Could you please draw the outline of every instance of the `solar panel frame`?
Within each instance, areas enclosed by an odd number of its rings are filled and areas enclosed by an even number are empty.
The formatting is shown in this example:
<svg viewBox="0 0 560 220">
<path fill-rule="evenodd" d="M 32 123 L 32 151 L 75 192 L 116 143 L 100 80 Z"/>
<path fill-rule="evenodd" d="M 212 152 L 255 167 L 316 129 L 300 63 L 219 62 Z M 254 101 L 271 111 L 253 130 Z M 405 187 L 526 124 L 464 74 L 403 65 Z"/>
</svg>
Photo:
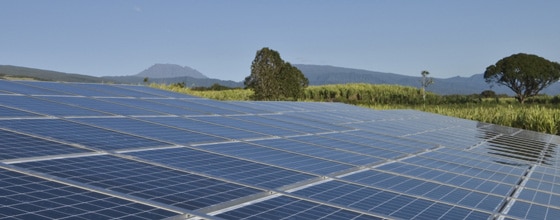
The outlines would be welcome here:
<svg viewBox="0 0 560 220">
<path fill-rule="evenodd" d="M 47 180 L 0 168 L 0 178 L 2 185 L 0 196 L 0 203 L 2 206 L 0 209 L 0 217 L 4 218 L 27 219 L 80 218 L 127 218 L 144 219 L 165 218 L 179 215 L 179 213 L 107 195 L 60 183 Z"/>
</svg>

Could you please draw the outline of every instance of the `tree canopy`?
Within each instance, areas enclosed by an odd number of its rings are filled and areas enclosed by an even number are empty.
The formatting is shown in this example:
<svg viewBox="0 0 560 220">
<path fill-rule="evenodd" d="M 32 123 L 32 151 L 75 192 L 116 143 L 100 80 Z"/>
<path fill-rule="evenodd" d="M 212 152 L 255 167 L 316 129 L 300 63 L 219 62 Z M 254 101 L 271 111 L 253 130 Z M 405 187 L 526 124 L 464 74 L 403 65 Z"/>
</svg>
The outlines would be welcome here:
<svg viewBox="0 0 560 220">
<path fill-rule="evenodd" d="M 495 64 L 487 67 L 484 76 L 486 83 L 502 85 L 506 86 L 516 93 L 516 97 L 520 103 L 524 103 L 525 99 L 536 95 L 545 88 L 559 80 L 560 76 L 560 64 L 535 55 L 530 54 L 518 53 L 502 59 Z"/>
<path fill-rule="evenodd" d="M 244 83 L 245 87 L 254 90 L 254 95 L 253 99 L 258 100 L 296 100 L 303 95 L 303 91 L 309 84 L 308 80 L 301 71 L 289 63 L 282 60 L 278 52 L 265 47 L 258 51 L 252 63 L 250 76 L 246 77 Z"/>
</svg>

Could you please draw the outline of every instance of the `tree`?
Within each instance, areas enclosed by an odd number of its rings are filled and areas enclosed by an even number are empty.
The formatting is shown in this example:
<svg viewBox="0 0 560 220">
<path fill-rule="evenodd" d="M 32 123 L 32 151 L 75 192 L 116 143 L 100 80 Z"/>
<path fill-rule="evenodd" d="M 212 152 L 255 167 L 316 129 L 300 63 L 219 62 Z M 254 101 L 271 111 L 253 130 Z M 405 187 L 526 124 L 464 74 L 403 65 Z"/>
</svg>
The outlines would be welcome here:
<svg viewBox="0 0 560 220">
<path fill-rule="evenodd" d="M 433 78 L 427 76 L 430 74 L 428 71 L 425 70 L 421 72 L 422 77 L 420 81 L 421 83 L 421 91 L 423 99 L 424 103 L 426 99 L 426 95 L 425 88 L 434 83 Z"/>
<path fill-rule="evenodd" d="M 282 60 L 278 52 L 265 47 L 258 51 L 252 63 L 250 76 L 246 77 L 244 83 L 245 87 L 253 90 L 254 94 L 253 99 L 258 100 L 295 100 L 303 95 L 303 91 L 309 84 L 308 80 L 299 69 Z"/>
<path fill-rule="evenodd" d="M 516 95 L 516 99 L 523 104 L 525 99 L 537 95 L 541 90 L 558 81 L 560 77 L 560 64 L 535 55 L 530 54 L 518 53 L 504 58 L 500 60 L 494 65 L 488 66 L 484 74 L 485 81 L 490 84 L 495 84 L 504 85 L 511 89 Z"/>
</svg>

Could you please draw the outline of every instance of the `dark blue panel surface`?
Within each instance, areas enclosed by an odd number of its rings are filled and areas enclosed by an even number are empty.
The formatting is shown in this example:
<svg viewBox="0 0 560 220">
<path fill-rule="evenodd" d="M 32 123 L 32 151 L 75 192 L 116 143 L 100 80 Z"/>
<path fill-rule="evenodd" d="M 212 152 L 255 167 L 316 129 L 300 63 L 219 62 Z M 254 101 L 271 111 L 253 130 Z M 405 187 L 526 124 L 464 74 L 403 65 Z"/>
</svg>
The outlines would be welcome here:
<svg viewBox="0 0 560 220">
<path fill-rule="evenodd" d="M 162 104 L 169 105 L 190 110 L 193 111 L 199 112 L 203 112 L 205 114 L 212 114 L 223 115 L 242 114 L 243 112 L 236 111 L 222 108 L 213 106 L 206 105 L 190 101 L 190 99 L 154 99 L 150 101 L 156 102 Z"/>
<path fill-rule="evenodd" d="M 170 117 L 155 117 L 151 118 L 143 118 L 143 120 L 162 124 L 166 125 L 185 129 L 221 137 L 229 139 L 246 139 L 263 138 L 269 136 L 264 134 L 240 129 L 233 127 L 227 126 L 223 126 L 216 124 L 203 122 L 197 120 L 197 118 L 192 119 L 188 118 Z"/>
<path fill-rule="evenodd" d="M 325 183 L 320 184 L 296 191 L 295 194 L 354 208 L 366 210 L 372 213 L 386 215 L 399 218 L 420 219 L 442 219 L 451 212 L 461 212 L 464 219 L 488 219 L 492 214 L 479 211 L 471 210 L 442 203 L 386 191 L 337 181 L 330 181 Z"/>
<path fill-rule="evenodd" d="M 34 177 L 11 171 L 0 169 L 0 180 L 2 184 L 0 188 L 0 219 L 108 219 L 117 219 L 121 218 L 138 219 L 160 219 L 175 216 L 181 214 L 158 208 L 82 189 Z"/>
<path fill-rule="evenodd" d="M 354 143 L 337 139 L 328 138 L 332 134 L 327 134 L 323 135 L 304 136 L 289 138 L 296 140 L 301 141 L 312 144 L 316 144 L 333 148 L 362 154 L 385 159 L 397 158 L 406 155 L 406 154 L 388 149 L 379 147 L 375 147 L 362 144 Z"/>
<path fill-rule="evenodd" d="M 329 130 L 298 124 L 283 121 L 257 116 L 234 116 L 233 118 L 241 120 L 243 120 L 255 123 L 264 124 L 271 126 L 282 128 L 287 130 L 291 130 L 304 133 L 316 133 L 329 132 Z"/>
<path fill-rule="evenodd" d="M 208 174 L 223 178 L 225 178 L 244 183 L 271 188 L 275 188 L 284 186 L 317 177 L 312 175 L 302 173 L 248 161 L 238 159 L 186 148 L 176 148 L 172 149 L 154 150 L 127 153 L 127 154 L 147 160 L 164 164 L 179 168 Z"/>
<path fill-rule="evenodd" d="M 267 140 L 252 141 L 252 143 L 267 147 L 278 149 L 316 157 L 320 158 L 358 166 L 363 165 L 375 163 L 382 161 L 382 159 L 375 157 L 368 156 L 352 152 L 329 148 L 319 145 L 314 145 L 291 140 L 281 139 L 271 139 Z"/>
<path fill-rule="evenodd" d="M 261 192 L 260 190 L 188 173 L 115 157 L 106 155 L 53 160 L 22 163 L 14 164 L 17 166 L 52 175 L 135 196 L 190 210 L 202 208 Z"/>
<path fill-rule="evenodd" d="M 136 107 L 142 109 L 174 115 L 207 115 L 207 113 L 191 110 L 193 109 L 183 108 L 179 107 L 170 105 L 162 104 L 154 101 L 155 99 L 141 99 L 119 98 L 99 98 L 102 100 L 119 104 Z"/>
<path fill-rule="evenodd" d="M 37 113 L 56 116 L 105 116 L 110 115 L 99 111 L 90 110 L 83 108 L 52 102 L 26 96 L 20 96 L 2 95 L 0 98 L 0 104 L 4 105 Z"/>
<path fill-rule="evenodd" d="M 19 110 L 11 108 L 0 106 L 0 118 L 20 117 L 40 117 L 41 115 L 36 114 L 29 112 Z M 2 104 L 1 102 L 0 104 Z"/>
<path fill-rule="evenodd" d="M 417 179 L 393 174 L 375 171 L 366 171 L 344 177 L 343 179 L 355 182 L 373 186 L 380 188 L 393 190 L 415 196 L 420 196 L 441 201 L 458 204 L 491 212 L 498 211 L 501 206 L 505 201 L 504 198 L 513 190 L 513 186 L 509 186 L 493 182 L 486 181 L 480 184 L 488 184 L 489 187 L 471 184 L 476 182 L 468 182 L 473 178 L 468 178 L 464 176 L 464 182 L 453 182 L 454 179 L 459 179 L 458 175 L 454 175 L 439 171 L 442 178 L 435 180 L 441 183 L 429 182 L 421 179 Z M 433 188 L 429 191 L 426 191 L 424 186 L 430 186 Z M 464 188 L 480 190 L 479 192 L 468 190 Z M 502 186 L 503 190 L 494 190 Z M 495 193 L 497 194 L 486 194 L 488 193 Z M 497 193 L 502 193 L 502 195 L 498 195 Z M 418 186 L 419 190 L 416 189 Z M 481 191 L 486 190 L 486 192 Z"/>
<path fill-rule="evenodd" d="M 223 213 L 217 215 L 217 217 L 228 219 L 308 219 L 312 220 L 319 219 L 354 219 L 358 220 L 375 219 L 383 219 L 381 218 L 372 216 L 348 210 L 297 199 L 284 196 L 280 196 L 236 209 Z"/>
<path fill-rule="evenodd" d="M 133 134 L 179 144 L 191 144 L 196 143 L 217 142 L 227 140 L 218 137 L 206 135 L 201 133 L 197 133 L 185 130 L 181 130 L 161 125 L 127 118 L 85 118 L 81 119 L 75 119 L 75 120 L 98 126 Z"/>
<path fill-rule="evenodd" d="M 241 120 L 229 117 L 219 117 L 209 116 L 207 117 L 196 117 L 196 120 L 200 120 L 202 121 L 214 123 L 226 126 L 235 127 L 237 128 L 255 132 L 262 133 L 274 136 L 280 136 L 282 137 L 284 136 L 301 135 L 305 133 L 281 128 L 266 124 L 261 124 L 243 120 Z"/>
<path fill-rule="evenodd" d="M 41 88 L 36 87 L 23 84 L 17 81 L 12 81 L 0 80 L 0 91 L 4 91 L 12 93 L 30 95 L 69 95 L 65 93 L 52 90 Z"/>
<path fill-rule="evenodd" d="M 77 83 L 70 84 L 80 90 L 85 89 L 98 91 L 102 91 L 102 92 L 111 94 L 110 96 L 132 97 L 136 97 L 161 98 L 161 96 L 156 95 L 139 91 L 131 90 L 125 88 L 119 87 L 114 86 L 109 84 Z"/>
<path fill-rule="evenodd" d="M 93 149 L 112 150 L 148 147 L 165 146 L 170 144 L 124 134 L 84 125 L 62 120 L 54 119 L 29 119 L 27 120 L 5 120 L 1 121 L 0 127 L 3 127 L 23 132 L 52 138 L 68 142 L 82 145 Z"/>
<path fill-rule="evenodd" d="M 78 148 L 55 142 L 20 134 L 3 130 L 0 130 L 0 135 L 1 139 L 0 144 L 0 160 L 7 159 L 11 159 L 28 157 L 32 157 L 63 154 L 78 153 L 88 152 L 88 150 Z"/>
<path fill-rule="evenodd" d="M 340 131 L 351 130 L 354 128 L 337 125 L 329 121 L 321 121 L 313 120 L 309 118 L 306 118 L 296 117 L 299 113 L 297 112 L 295 113 L 287 113 L 275 115 L 266 115 L 261 117 L 263 117 L 280 121 L 292 123 L 301 125 L 302 126 L 306 126 L 318 128 L 323 129 L 330 131 Z"/>
<path fill-rule="evenodd" d="M 62 92 L 67 94 L 68 95 L 93 96 L 116 96 L 113 94 L 97 90 L 92 90 L 88 89 L 78 88 L 76 86 L 72 86 L 77 83 L 66 83 L 48 82 L 30 81 L 21 82 L 21 83 L 33 86 L 47 89 Z"/>
<path fill-rule="evenodd" d="M 265 148 L 254 145 L 243 143 L 223 143 L 225 144 L 206 145 L 197 147 L 199 148 L 229 155 L 248 159 L 279 166 L 317 174 L 324 175 L 345 170 L 354 167 L 349 165 L 321 159 L 287 152 Z"/>
<path fill-rule="evenodd" d="M 46 99 L 52 101 L 66 104 L 99 111 L 115 115 L 162 115 L 162 113 L 147 110 L 130 106 L 122 105 L 91 98 L 79 97 L 44 97 L 41 99 Z"/>
</svg>

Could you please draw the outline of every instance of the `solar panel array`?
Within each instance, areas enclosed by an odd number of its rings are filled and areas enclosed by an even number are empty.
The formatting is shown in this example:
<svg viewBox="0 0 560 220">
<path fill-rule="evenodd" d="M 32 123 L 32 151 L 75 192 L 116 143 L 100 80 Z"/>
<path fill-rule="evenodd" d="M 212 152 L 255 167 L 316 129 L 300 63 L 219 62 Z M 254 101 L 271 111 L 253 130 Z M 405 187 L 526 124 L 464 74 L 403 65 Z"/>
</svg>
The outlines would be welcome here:
<svg viewBox="0 0 560 220">
<path fill-rule="evenodd" d="M 198 219 L 499 219 L 560 219 L 560 177 L 557 147 L 560 141 L 557 136 L 409 110 L 377 111 L 336 103 L 288 102 L 221 102 L 139 86 L 120 85 L 11 81 L 0 80 L 0 219 L 76 218 L 89 219 L 111 218 L 138 219 L 187 218 Z"/>
</svg>

